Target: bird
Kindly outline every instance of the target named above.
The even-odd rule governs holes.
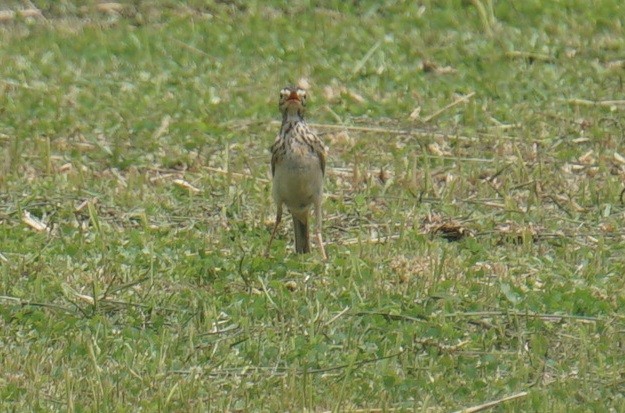
[[[271,148],[272,196],[277,208],[276,219],[265,255],[268,256],[275,235],[282,218],[284,204],[292,214],[296,254],[310,253],[309,226],[310,209],[314,209],[316,239],[322,258],[327,260],[321,233],[323,189],[326,161],[326,151],[323,141],[310,128],[304,119],[304,114],[307,101],[307,93],[305,89],[294,86],[288,86],[280,89],[279,109],[282,115],[282,123],[278,134]]]

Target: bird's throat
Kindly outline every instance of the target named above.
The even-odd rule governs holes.
[[[303,110],[300,108],[286,108],[288,109],[284,111],[283,116],[283,125],[286,123],[294,123],[303,121]]]

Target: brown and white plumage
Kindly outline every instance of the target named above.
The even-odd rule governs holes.
[[[276,221],[267,248],[268,254],[278,226],[281,221],[283,205],[287,206],[292,215],[295,235],[295,249],[297,253],[306,253],[310,251],[308,224],[309,212],[314,208],[316,220],[316,236],[322,256],[325,260],[326,256],[321,235],[322,215],[321,206],[323,195],[323,182],[325,171],[325,150],[322,141],[309,127],[306,123],[303,116],[307,98],[306,90],[295,87],[285,87],[280,92],[279,107],[283,117],[280,131],[272,147],[271,169],[273,178],[272,194],[277,207]]]

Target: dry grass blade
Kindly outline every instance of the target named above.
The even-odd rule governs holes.
[[[43,232],[49,230],[48,226],[39,219],[31,215],[28,211],[24,211],[23,218],[22,216],[22,221],[30,227],[39,232]]]
[[[10,21],[18,17],[25,18],[42,18],[43,16],[40,10],[35,8],[25,9],[16,11],[6,10],[0,10],[0,22]]]
[[[429,338],[423,339],[415,339],[414,342],[423,346],[429,347],[433,347],[437,349],[443,353],[453,353],[461,350],[465,346],[471,342],[470,340],[464,340],[454,345],[450,345],[441,343],[433,339]]]
[[[144,277],[121,285],[120,285],[108,288],[105,294],[105,296],[131,288],[144,282],[150,280],[150,277]]]
[[[12,302],[21,306],[25,306],[42,307],[56,310],[60,310],[69,313],[74,313],[74,311],[66,307],[54,304],[47,303],[35,302],[30,301],[21,299],[16,297],[6,296],[0,296],[0,300],[8,301]]]
[[[422,119],[422,123],[426,123],[437,117],[448,110],[462,103],[466,102],[475,95],[475,91],[468,94],[460,97],[451,103],[442,108],[430,115]]]
[[[382,40],[378,40],[367,52],[364,56],[355,66],[353,70],[352,75],[356,75],[364,66],[368,60],[372,57],[376,50],[381,46],[382,42]]]
[[[341,317],[350,310],[350,307],[348,306],[341,311],[329,320],[323,324],[326,326],[327,326],[331,324]]]
[[[209,56],[211,55],[202,50],[198,48],[183,42],[177,39],[172,39],[172,41],[178,44],[187,49],[204,56]]]
[[[320,129],[337,129],[373,133],[380,133],[412,136],[436,138],[449,138],[468,141],[478,141],[478,138],[465,136],[451,133],[446,133],[438,131],[423,131],[412,129],[408,130],[400,129],[377,127],[357,126],[353,126],[311,123],[310,126]]]
[[[197,193],[201,192],[200,189],[199,189],[188,182],[182,179],[175,179],[174,178],[173,183],[180,187],[185,189],[193,193]]]
[[[207,167],[203,168],[210,172],[218,173],[220,174],[227,175],[238,178],[253,179],[257,180],[258,182],[269,183],[270,181],[269,179],[259,178],[254,176],[250,174],[237,172],[228,171],[223,169],[211,167]]]
[[[560,99],[563,101],[570,104],[582,106],[593,106],[614,107],[614,108],[621,107],[625,107],[625,100],[609,100],[597,101],[585,99],[577,98],[572,98],[570,99]]]
[[[396,320],[413,322],[422,323],[427,321],[427,317],[422,316],[420,317],[415,317],[406,315],[398,314],[393,314],[385,312],[369,311],[360,311],[350,315],[355,316],[380,316],[387,320],[387,321],[392,320]]]
[[[115,2],[106,2],[104,3],[100,3],[96,5],[96,10],[100,12],[107,13],[118,13],[122,12],[125,6],[123,4]]]
[[[528,392],[521,392],[519,393],[505,397],[501,399],[475,406],[456,411],[455,413],[474,413],[482,411],[499,405],[506,402],[524,397],[528,395]]]
[[[484,317],[507,316],[535,318],[539,318],[546,321],[560,321],[564,319],[585,322],[590,322],[605,321],[605,320],[597,317],[572,315],[570,314],[552,314],[538,313],[514,311],[478,311],[476,312],[459,312],[442,315],[445,317]]]
[[[545,54],[529,52],[517,51],[508,51],[505,56],[512,58],[517,58],[526,59],[530,61],[538,61],[551,62],[555,59],[552,56]]]
[[[165,134],[169,131],[169,127],[172,119],[170,115],[165,115],[162,119],[159,127],[154,133],[152,137],[152,139],[156,141],[158,140]]]
[[[340,245],[354,245],[362,243],[369,243],[373,244],[380,243],[384,243],[392,240],[396,240],[400,238],[400,235],[391,235],[387,236],[383,236],[373,237],[365,239],[353,238],[347,239],[342,241]]]

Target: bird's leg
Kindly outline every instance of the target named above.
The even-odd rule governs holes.
[[[315,204],[315,213],[316,217],[315,222],[315,226],[316,238],[323,260],[327,260],[328,258],[326,254],[323,242],[321,233],[322,225],[322,216],[321,203],[321,199]]]
[[[277,206],[277,211],[275,223],[272,231],[271,236],[269,241],[265,252],[265,256],[269,256],[270,248],[278,227],[281,221],[282,217],[282,206],[281,204]]]

